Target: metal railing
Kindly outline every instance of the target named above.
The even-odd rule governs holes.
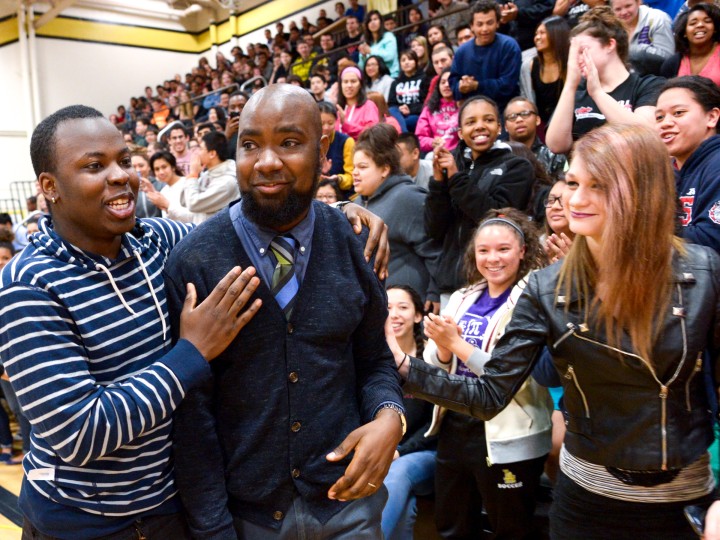
[[[5,212],[14,217],[16,222],[25,218],[27,213],[26,202],[27,198],[36,194],[36,183],[34,179],[30,181],[16,181],[10,182],[10,194],[11,198],[0,199],[0,212]]]
[[[268,84],[267,80],[262,76],[254,76],[243,83],[240,87],[240,91],[241,91],[245,92],[245,88],[252,85],[257,81],[259,80],[263,82],[263,86],[267,86]]]

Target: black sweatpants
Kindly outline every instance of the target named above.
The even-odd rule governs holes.
[[[488,465],[484,422],[458,413],[448,412],[442,422],[437,453],[435,513],[436,526],[442,538],[449,540],[474,539],[482,537],[481,510],[485,506],[495,538],[518,540],[540,537],[532,526],[536,493],[546,456],[519,462]]]

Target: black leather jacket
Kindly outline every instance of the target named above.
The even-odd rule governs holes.
[[[453,376],[413,358],[405,390],[444,407],[483,419],[491,418],[502,410],[530,373],[545,345],[549,346],[556,367],[563,380],[566,426],[565,445],[572,454],[593,463],[637,471],[679,469],[691,463],[704,453],[713,440],[711,415],[703,378],[703,353],[714,362],[720,342],[720,258],[712,249],[687,244],[687,257],[675,256],[673,265],[675,286],[663,325],[649,361],[634,354],[626,335],[617,349],[609,347],[604,333],[585,321],[577,305],[578,293],[556,299],[555,292],[560,265],[556,264],[532,274],[505,333],[496,346],[481,378],[472,379]]]

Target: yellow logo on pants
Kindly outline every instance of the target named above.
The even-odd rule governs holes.
[[[508,469],[502,469],[503,475],[503,483],[498,484],[498,488],[505,489],[519,488],[523,486],[523,482],[518,482],[516,476]]]

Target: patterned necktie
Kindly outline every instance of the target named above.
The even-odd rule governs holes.
[[[290,235],[285,236],[276,236],[270,244],[270,249],[277,261],[273,275],[271,291],[284,313],[285,313],[286,319],[290,318],[299,286],[299,282],[295,272],[294,262],[296,250],[296,240]]]

